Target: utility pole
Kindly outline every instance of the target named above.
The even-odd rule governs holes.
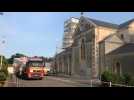
[[[0,69],[2,69],[2,68],[3,56],[1,54],[1,62],[0,67],[1,65]]]
[[[3,58],[2,51],[1,52],[1,58],[0,69],[2,69],[3,62]],[[1,48],[5,43],[5,40],[2,40],[1,44]]]
[[[55,66],[56,76],[57,74],[57,65],[56,61],[57,51],[57,44],[56,47],[55,59],[54,68]]]
[[[0,63],[0,69],[2,69],[3,56],[1,52],[1,63]],[[1,44],[4,44],[5,42],[4,40],[2,40]],[[0,15],[3,15],[4,13],[3,12],[0,12]],[[2,51],[1,51],[2,52]]]

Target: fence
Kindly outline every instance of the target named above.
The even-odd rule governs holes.
[[[102,81],[102,84],[105,84],[109,87],[134,87],[134,86],[130,86],[122,84],[115,84],[111,82],[106,82]]]
[[[93,80],[91,80],[87,82],[90,86],[91,87],[134,87],[134,86],[130,86],[122,84],[117,84],[110,82],[106,82],[98,80],[99,81]]]

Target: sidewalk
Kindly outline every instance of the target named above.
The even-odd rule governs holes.
[[[64,79],[76,82],[82,84],[91,85],[96,86],[100,84],[102,82],[98,79],[92,79],[91,81],[91,79],[79,76],[73,76],[60,74],[57,74],[55,77],[63,78]]]
[[[8,77],[6,82],[3,87],[17,87],[16,80],[15,76],[13,74],[12,78],[11,76]]]

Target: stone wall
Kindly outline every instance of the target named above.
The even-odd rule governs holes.
[[[96,41],[97,43],[101,41],[108,36],[112,34],[117,32],[117,29],[109,28],[100,26],[95,28]]]
[[[107,67],[108,65],[109,69],[112,68],[113,73],[114,71],[113,70],[116,65],[117,62],[119,62],[121,66],[121,73],[128,73],[133,76],[134,76],[134,63],[133,58],[134,60],[134,54],[126,54],[124,55],[115,55],[107,56],[107,60],[109,60],[107,63]]]

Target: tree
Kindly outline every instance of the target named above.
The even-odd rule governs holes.
[[[0,56],[0,60],[1,58],[2,57],[2,69],[7,69],[8,65],[8,63],[7,59],[3,56]]]
[[[18,58],[23,57],[26,55],[19,53],[17,53],[13,55],[8,59],[8,64],[13,64],[13,62],[14,58]]]
[[[3,84],[5,83],[3,82],[7,79],[8,75],[8,72],[7,67],[8,69],[8,64],[7,59],[3,56],[2,64],[2,68],[0,70],[0,80],[1,82],[0,83]]]

